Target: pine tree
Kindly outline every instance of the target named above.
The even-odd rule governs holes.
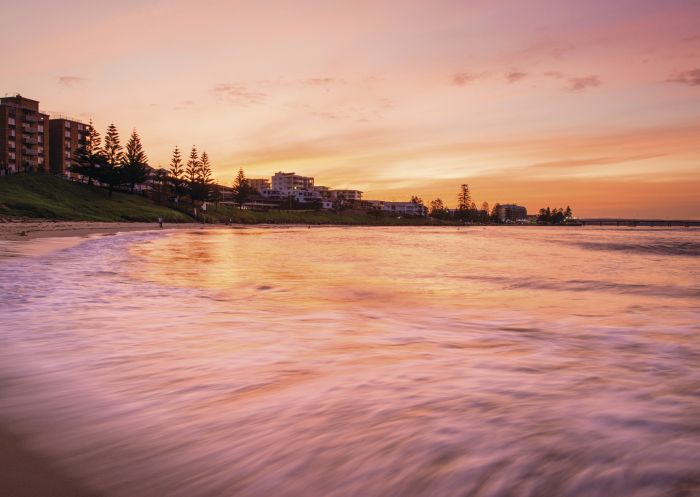
[[[187,182],[191,185],[196,183],[199,172],[199,164],[198,153],[195,146],[193,146],[189,156],[189,159],[186,166],[185,174],[185,178]]]
[[[104,145],[102,149],[102,153],[104,156],[106,164],[114,168],[118,168],[123,158],[123,148],[120,144],[120,140],[118,131],[115,125],[113,123],[108,126],[105,136]]]
[[[240,209],[242,209],[242,207],[250,198],[254,193],[255,189],[250,186],[247,180],[242,168],[240,168],[233,185],[234,194],[234,198]]]
[[[493,207],[491,213],[491,220],[494,221],[499,222],[501,221],[499,213],[500,207],[501,207],[499,203],[496,203]]]
[[[170,164],[169,173],[170,177],[179,180],[183,179],[184,171],[182,161],[181,154],[178,147],[176,146],[173,152]]]
[[[87,129],[87,135],[84,143],[75,151],[74,159],[75,167],[71,168],[76,173],[88,178],[88,184],[92,184],[93,180],[98,179],[99,175],[99,169],[101,162],[101,136],[94,126],[91,119]]]
[[[211,165],[207,154],[205,150],[202,154],[199,166],[199,170],[198,181],[204,184],[211,184],[213,180],[212,180],[211,176],[212,174]]]
[[[460,191],[458,195],[458,204],[457,208],[461,211],[467,210],[471,207],[472,201],[470,192],[468,184],[462,184],[460,187]]]
[[[179,148],[176,145],[171,159],[169,171],[169,177],[176,199],[181,195],[184,194],[184,177],[185,173]]]
[[[211,165],[206,151],[203,151],[199,166],[199,172],[197,180],[199,189],[200,190],[199,194],[202,200],[207,200],[210,198],[212,183],[213,183]]]
[[[430,216],[437,218],[444,218],[446,213],[444,203],[440,198],[436,198],[436,199],[430,202]]]
[[[114,187],[122,184],[121,165],[123,158],[123,149],[120,143],[119,135],[115,124],[110,124],[105,135],[104,143],[101,152],[101,162],[98,174],[98,179],[109,186],[109,196],[111,196]]]
[[[126,146],[126,152],[123,157],[122,164],[122,171],[123,181],[130,186],[130,191],[133,192],[136,184],[144,183],[149,178],[149,172],[148,159],[143,149],[141,141],[136,129],[134,129]]]

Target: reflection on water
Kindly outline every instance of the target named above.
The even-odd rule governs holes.
[[[92,240],[45,257],[2,261],[0,280],[0,417],[31,437],[32,446],[54,457],[68,470],[109,495],[240,496],[624,496],[697,495],[700,490],[700,258],[700,232],[688,230],[489,228],[318,228],[252,229],[133,234]]]

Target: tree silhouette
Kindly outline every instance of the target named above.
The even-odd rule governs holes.
[[[234,194],[234,198],[235,202],[239,205],[240,210],[244,204],[249,201],[252,196],[255,192],[255,189],[249,185],[243,170],[244,169],[240,168],[234,181],[233,186]]]
[[[140,137],[134,128],[126,146],[126,151],[122,160],[122,170],[123,182],[129,185],[131,193],[133,192],[136,184],[144,183],[148,178],[149,172],[148,159],[143,149]]]
[[[179,148],[176,145],[170,162],[170,166],[168,171],[171,185],[172,185],[175,196],[178,197],[185,193],[184,186],[185,182],[184,177],[185,173]]]
[[[443,202],[440,198],[436,198],[436,199],[430,202],[430,216],[436,218],[441,219],[445,219],[447,216],[448,212],[447,212]]]
[[[208,200],[210,196],[212,184],[213,183],[211,166],[208,155],[205,150],[201,156],[201,160],[200,160],[197,178],[197,183],[199,191],[199,196],[201,200]]]
[[[123,158],[123,149],[121,145],[118,130],[113,123],[108,126],[100,156],[101,161],[98,171],[98,180],[108,185],[109,191],[109,195],[111,198],[114,187],[122,184],[121,165]]]
[[[458,210],[462,211],[467,210],[471,207],[472,202],[470,190],[468,184],[461,184],[457,199],[458,201],[457,206]]]
[[[499,213],[500,207],[501,207],[499,203],[496,203],[493,207],[490,214],[491,220],[493,222],[501,222],[500,216]]]
[[[197,180],[199,172],[199,164],[198,153],[194,145],[191,150],[185,171],[185,177],[190,185],[194,184]]]
[[[118,167],[122,161],[123,157],[123,148],[120,143],[119,133],[115,125],[113,123],[108,126],[107,132],[105,134],[104,145],[102,149],[102,153],[104,156],[106,164],[114,168]]]
[[[85,142],[76,151],[74,155],[74,161],[76,165],[73,169],[74,172],[88,178],[88,184],[92,184],[93,180],[99,179],[99,168],[101,164],[101,136],[94,126],[91,119],[87,129],[87,134]]]
[[[191,150],[185,171],[185,176],[190,196],[193,202],[199,199],[199,189],[197,183],[200,171],[200,165],[198,157],[198,153],[194,145]]]

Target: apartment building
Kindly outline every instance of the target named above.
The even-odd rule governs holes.
[[[353,190],[345,189],[337,190],[333,189],[328,191],[329,198],[333,200],[359,201],[363,200],[362,199],[363,192],[358,190]]]
[[[71,119],[64,117],[50,118],[49,124],[50,158],[50,173],[68,176],[75,160],[75,155],[78,149],[87,145],[89,126],[77,120]]]
[[[253,188],[259,193],[262,193],[263,191],[270,190],[271,188],[270,180],[266,179],[256,179],[250,178],[246,180],[248,185]]]
[[[422,217],[427,216],[427,208],[423,205],[412,202],[399,202],[376,200],[370,200],[362,202],[372,209],[395,215],[410,216],[418,216]]]
[[[282,171],[275,173],[271,180],[271,190],[279,192],[283,195],[292,195],[295,190],[313,190],[314,184],[314,178],[298,175],[293,172],[289,173],[281,172]]]
[[[526,221],[528,216],[527,215],[527,210],[525,207],[514,204],[505,204],[498,206],[497,214],[502,222],[507,222]]]
[[[49,115],[40,112],[38,101],[26,98],[18,94],[0,98],[0,174],[10,174],[20,172],[39,172],[48,170],[49,162]]]

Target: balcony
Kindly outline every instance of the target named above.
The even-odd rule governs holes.
[[[37,128],[24,124],[23,123],[22,129],[22,133],[27,134],[32,134],[37,133]]]
[[[22,147],[22,155],[27,156],[36,156],[38,155],[38,151],[35,149],[30,149]]]
[[[24,114],[23,118],[24,122],[29,123],[37,123],[39,119],[37,118],[39,117],[33,114]]]
[[[38,144],[38,139],[35,138],[30,136],[23,136],[23,143],[27,145],[34,145]]]

